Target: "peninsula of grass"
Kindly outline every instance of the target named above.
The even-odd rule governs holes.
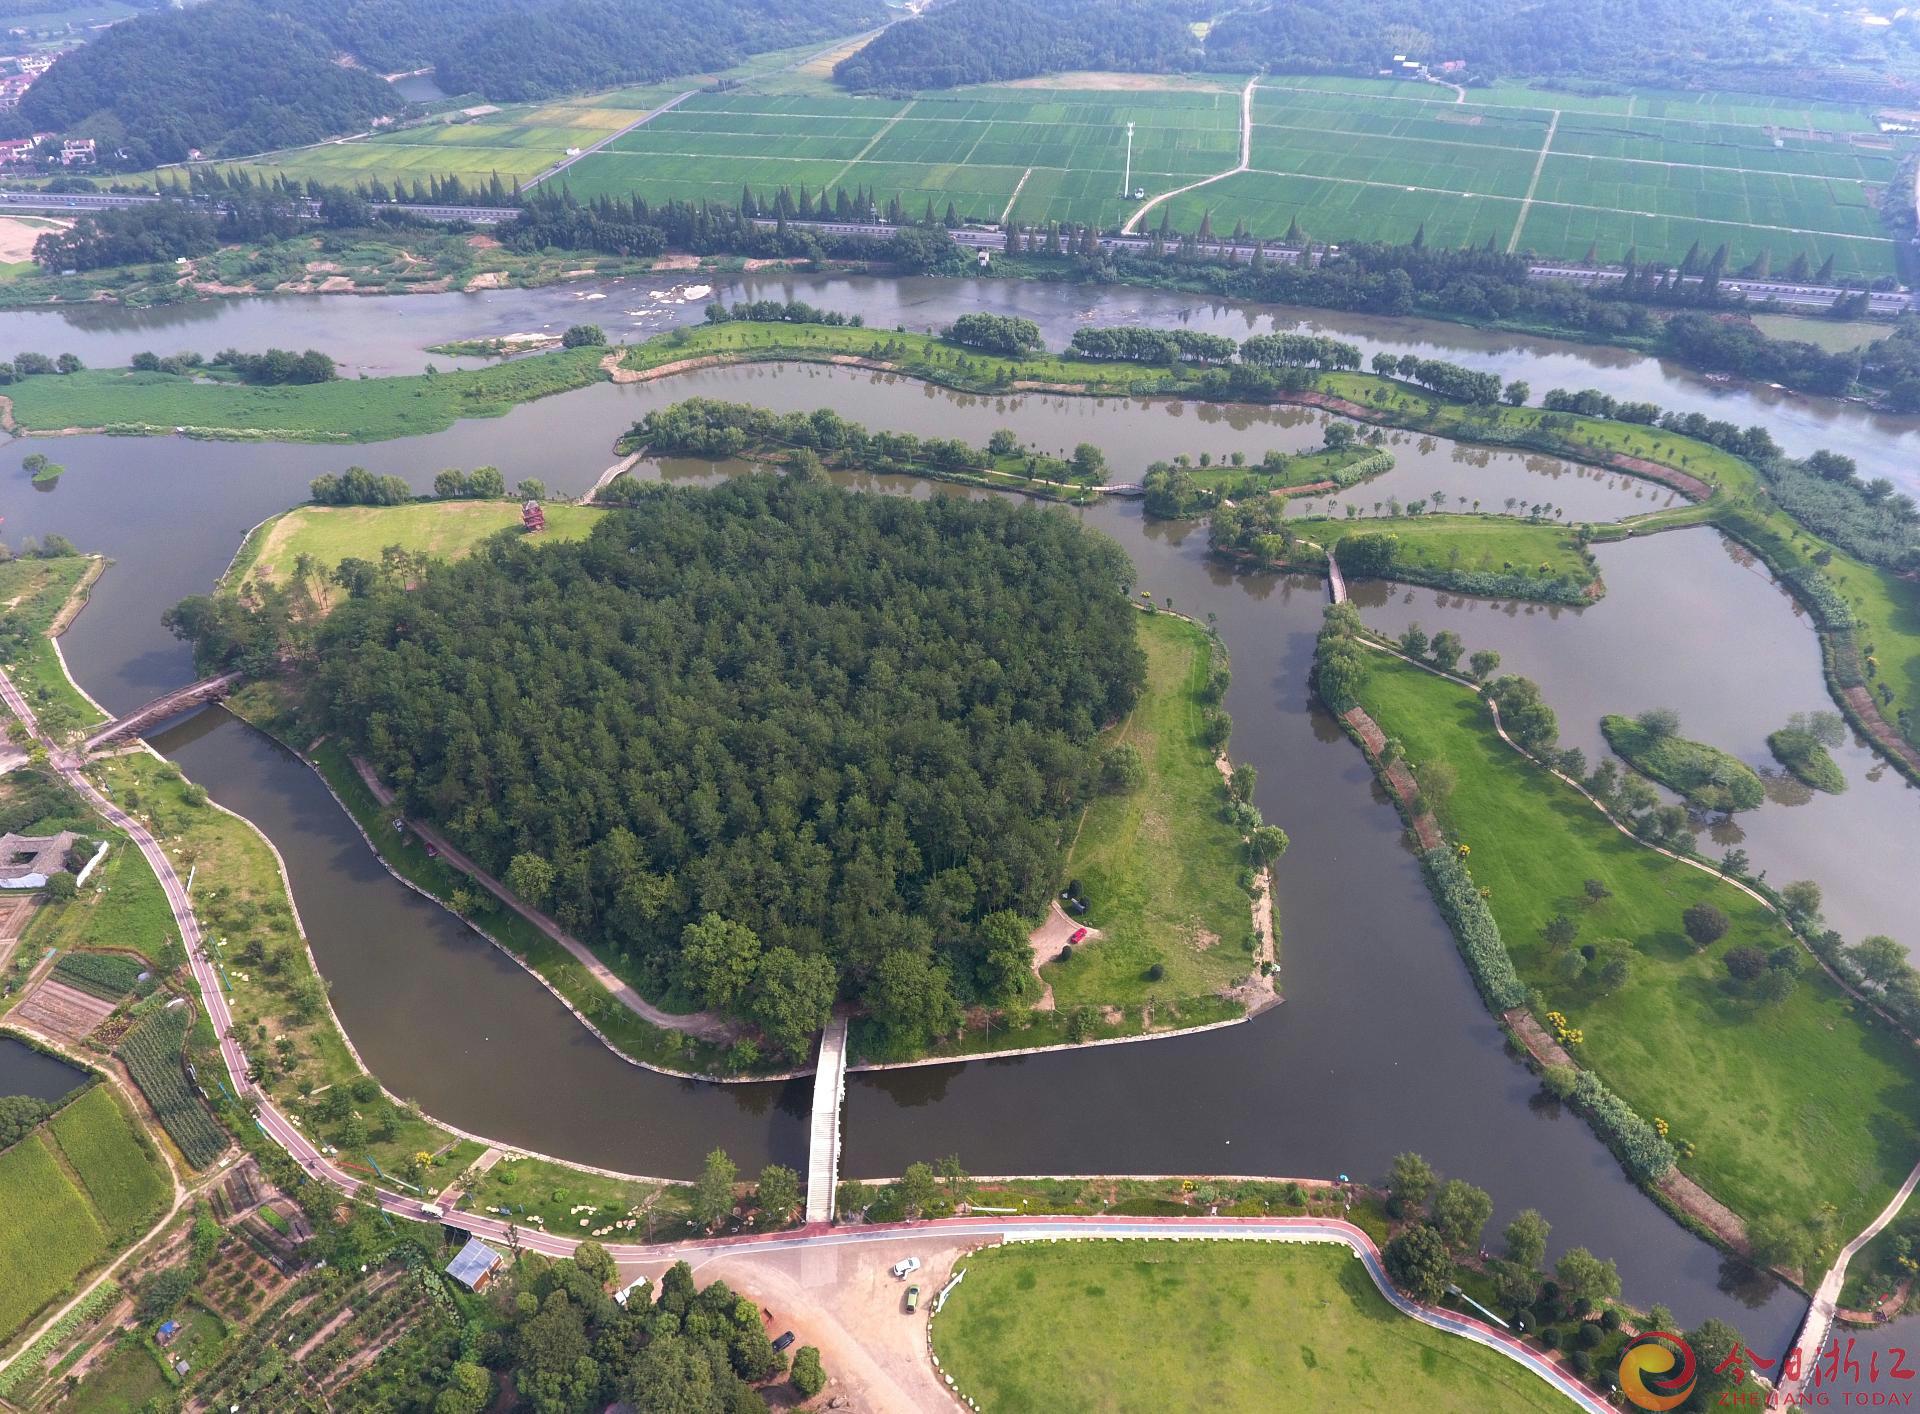
[[[521,527],[521,509],[518,501],[436,500],[389,506],[302,506],[267,521],[251,535],[225,578],[234,587],[253,581],[276,585],[290,582],[304,558],[314,571],[308,587],[326,608],[340,592],[328,582],[332,571],[344,560],[357,557],[378,564],[383,550],[396,544],[413,553],[448,560],[463,557],[495,533]],[[556,541],[582,539],[606,512],[601,508],[554,502],[544,504],[547,528],[542,537]]]
[[[1429,1414],[1484,1414],[1563,1410],[1565,1399],[1538,1377],[1493,1351],[1414,1321],[1391,1308],[1354,1254],[1342,1245],[1172,1241],[1017,1243],[979,1250],[963,1260],[966,1277],[931,1323],[933,1347],[959,1393],[990,1410],[1021,1414],[1263,1408],[1307,1410],[1417,1408]]]
[[[551,352],[484,368],[395,377],[350,379],[304,385],[254,386],[164,373],[109,369],[32,377],[10,388],[14,422],[29,433],[79,429],[131,435],[182,434],[214,439],[323,442],[371,442],[438,432],[463,419],[500,416],[522,403],[604,381],[601,347]]]
[[[1340,542],[1352,536],[1385,531],[1396,539],[1388,577],[1464,593],[1578,603],[1600,597],[1597,569],[1570,527],[1500,515],[1426,514],[1381,522],[1366,516],[1344,521],[1310,517],[1294,523],[1300,537],[1337,552]]]
[[[1759,807],[1764,802],[1764,786],[1754,771],[1733,755],[1711,745],[1682,738],[1677,733],[1678,721],[1668,713],[1648,712],[1635,719],[1613,713],[1602,717],[1601,730],[1610,747],[1636,771],[1683,796],[1690,804],[1700,809],[1727,813]]]
[[[105,721],[104,715],[80,693],[64,672],[50,635],[59,631],[83,607],[87,593],[106,566],[101,557],[68,554],[49,557],[23,556],[0,563],[0,655],[9,676],[49,733],[58,736]]]
[[[1148,664],[1145,688],[1131,714],[1102,737],[1102,751],[1131,745],[1144,765],[1144,785],[1099,795],[1086,808],[1067,858],[1066,874],[1080,882],[1088,909],[1079,921],[1099,934],[1073,950],[1070,960],[1049,962],[1041,969],[1061,1009],[1087,1005],[1128,1007],[1161,998],[1168,1002],[1218,995],[1246,978],[1257,964],[1250,898],[1239,881],[1248,864],[1242,833],[1226,819],[1227,789],[1203,732],[1212,713],[1209,682],[1224,653],[1201,627],[1172,614],[1141,614],[1137,634]]]
[[[1665,1118],[1674,1141],[1693,1147],[1681,1168],[1750,1224],[1763,1218],[1825,1234],[1856,1232],[1884,1205],[1920,1152],[1920,1067],[1899,1033],[1856,1006],[1807,959],[1800,983],[1784,1001],[1767,1003],[1730,978],[1721,956],[1731,947],[1749,945],[1767,952],[1796,942],[1759,902],[1710,873],[1663,856],[1616,830],[1583,796],[1499,740],[1484,702],[1472,691],[1384,655],[1374,655],[1360,699],[1416,767],[1444,760],[1459,782],[1438,812],[1449,836],[1471,849],[1467,860],[1538,1012],[1559,1010],[1583,1036],[1574,1054],[1645,1119]],[[1570,982],[1542,931],[1559,914],[1577,925],[1575,948],[1590,945],[1628,959],[1628,978],[1610,993],[1586,971]],[[1682,912],[1694,903],[1711,903],[1731,920],[1727,934],[1707,950],[1696,952],[1682,926]],[[1586,880],[1600,880],[1609,893],[1596,903],[1586,892]],[[1831,1204],[1831,1228],[1819,1220]]]
[[[1767,739],[1769,749],[1778,761],[1797,779],[1810,788],[1836,794],[1845,792],[1848,783],[1845,776],[1825,745],[1807,730],[1789,727],[1771,733]]]

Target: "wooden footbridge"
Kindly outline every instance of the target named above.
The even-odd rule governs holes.
[[[834,1218],[834,1203],[841,1143],[841,1115],[844,1101],[848,1023],[845,1017],[834,1016],[822,1035],[812,1099],[806,1198],[806,1223],[827,1223]]]
[[[231,672],[202,679],[158,697],[131,713],[116,719],[95,730],[85,741],[85,751],[92,752],[111,742],[142,732],[146,728],[189,709],[228,696],[245,677],[241,672]]]

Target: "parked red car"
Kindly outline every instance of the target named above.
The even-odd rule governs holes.
[[[1076,930],[1069,939],[1069,945],[1078,945],[1087,935],[1089,930],[1083,927]]]

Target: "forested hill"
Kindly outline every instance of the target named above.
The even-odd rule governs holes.
[[[727,67],[753,53],[850,34],[884,21],[882,0],[462,0],[305,0],[293,8],[267,0],[211,0],[185,10],[143,16],[112,27],[90,44],[64,57],[23,97],[21,114],[39,129],[83,132],[132,149],[134,166],[185,159],[187,147],[229,155],[309,142],[356,128],[403,106],[378,74],[434,66],[444,88],[508,102]]]
[[[409,810],[441,823],[460,846],[570,928],[614,946],[688,1001],[747,1014],[780,1049],[800,1050],[836,993],[863,1000],[902,1048],[954,1027],[958,1002],[993,997],[1027,977],[1025,927],[997,910],[1038,917],[1057,883],[1070,823],[1094,774],[1094,732],[1131,709],[1145,672],[1126,595],[1132,567],[1116,545],[1061,514],[991,502],[852,494],[804,479],[754,476],[707,490],[653,490],[638,510],[608,517],[584,543],[546,545],[504,538],[468,561],[433,568],[413,592],[377,588],[337,609],[319,632],[320,690],[338,730],[400,791]]]
[[[1619,83],[1700,83],[1734,89],[1769,71],[1798,76],[1832,89],[1825,97],[1846,97],[1834,71],[1857,66],[1883,81],[1887,67],[1915,73],[1914,25],[1864,26],[1856,13],[1795,5],[1779,0],[1594,0],[1580,4],[1523,0],[1285,0],[1228,14],[1208,32],[1207,65],[1219,69],[1371,72],[1402,53],[1430,63],[1464,59],[1470,73],[1486,76],[1565,75]]]
[[[1186,21],[1188,7],[1166,0],[957,0],[922,17],[898,24],[835,66],[835,80],[852,89],[897,92],[1012,79],[1070,70],[1166,72],[1199,66],[1202,53]]]

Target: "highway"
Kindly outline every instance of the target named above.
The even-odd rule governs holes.
[[[797,1230],[684,1243],[605,1244],[607,1252],[622,1266],[685,1259],[696,1263],[712,1256],[897,1241],[915,1232],[935,1233],[941,1241],[976,1238],[982,1241],[1121,1239],[1246,1240],[1341,1243],[1357,1254],[1383,1297],[1409,1318],[1496,1351],[1528,1369],[1584,1410],[1606,1414],[1612,1406],[1525,1343],[1481,1320],[1415,1301],[1401,1293],[1386,1276],[1378,1248],[1363,1229],[1341,1220],[1315,1217],[1205,1218],[1018,1217],[1013,1216],[838,1227],[819,1222]],[[364,1180],[339,1168],[250,1082],[247,1055],[234,1037],[231,1013],[188,895],[165,850],[146,828],[105,797],[83,773],[83,759],[43,734],[32,710],[5,673],[0,670],[0,700],[48,751],[50,764],[107,821],[128,834],[158,877],[181,935],[203,1006],[220,1040],[221,1055],[236,1094],[253,1107],[257,1126],[315,1178],[351,1194]],[[570,1255],[579,1240],[529,1228],[513,1227],[513,1240],[523,1249],[557,1257]],[[442,1222],[420,1199],[376,1187],[376,1203],[392,1216],[419,1222]],[[511,1224],[490,1214],[450,1214],[452,1226],[506,1245]]]
[[[152,204],[164,198],[153,195],[114,193],[49,194],[41,191],[0,191],[0,210],[76,214],[91,210],[118,209]],[[1836,286],[1739,277],[1721,277],[1719,288],[1760,303],[1769,300],[1794,308],[1824,311],[1849,290]],[[397,203],[374,204],[383,209],[434,222],[498,225],[514,221],[521,208]],[[1541,281],[1562,281],[1590,287],[1616,283],[1625,277],[1623,269],[1538,261],[1529,265],[1529,277]],[[890,240],[899,228],[882,221],[852,222],[788,219],[788,227],[877,240]],[[957,245],[999,253],[1006,249],[1006,234],[997,228],[961,227],[950,232]],[[1869,298],[1870,313],[1889,316],[1920,309],[1913,294],[1905,290],[1871,292]],[[1215,240],[1198,244],[1199,252],[1216,258],[1251,261],[1256,245],[1248,241]],[[1096,238],[1099,249],[1144,254],[1152,249],[1152,236],[1102,235]],[[1263,254],[1268,263],[1298,263],[1304,252],[1286,247],[1265,247]],[[302,201],[303,214],[309,219],[319,219],[319,202]],[[777,221],[765,217],[754,220],[757,227],[772,229]],[[1310,258],[1317,264],[1322,253],[1315,249]],[[1689,277],[1681,283],[1698,283],[1700,277]]]

